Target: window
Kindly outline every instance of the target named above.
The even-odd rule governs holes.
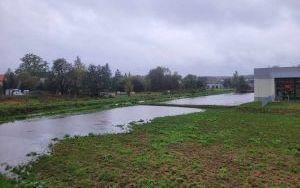
[[[290,98],[291,99],[300,98],[300,78],[277,78],[276,80],[275,78],[276,96],[277,97],[280,99]]]

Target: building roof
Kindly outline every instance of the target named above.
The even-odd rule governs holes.
[[[299,77],[300,79],[300,67],[274,67],[272,68],[255,68],[254,71],[254,78],[257,79],[263,79],[280,78],[292,78]]]
[[[3,82],[5,78],[5,75],[1,74],[0,75],[0,82]]]

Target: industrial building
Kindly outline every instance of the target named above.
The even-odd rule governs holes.
[[[258,68],[254,69],[254,84],[255,100],[260,101],[265,98],[269,98],[273,101],[278,100],[295,100],[300,99],[300,67],[274,67],[272,68]]]

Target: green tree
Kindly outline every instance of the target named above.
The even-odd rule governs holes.
[[[19,88],[23,90],[25,89],[32,90],[36,89],[39,86],[40,82],[40,78],[36,76],[31,75],[29,72],[23,71],[25,72],[20,72],[17,77],[19,81]]]
[[[224,87],[227,88],[232,88],[232,79],[230,78],[225,78],[223,82]]]
[[[81,59],[77,56],[74,62],[74,63],[71,76],[72,86],[72,92],[77,95],[79,95],[85,87],[85,82],[84,84],[86,74],[86,70],[87,71],[85,66],[81,61]]]
[[[170,88],[172,90],[177,90],[181,88],[182,76],[180,75],[176,72],[174,72],[171,77]]]
[[[190,90],[197,89],[198,87],[198,77],[195,75],[189,74],[183,78],[183,85],[185,89]]]
[[[13,89],[18,87],[18,81],[16,75],[13,71],[10,70],[12,69],[8,69],[6,72],[4,78],[5,76],[4,84],[3,82],[3,87],[4,91],[6,89]]]
[[[130,73],[126,74],[125,73],[123,80],[124,78],[124,87],[126,92],[129,97],[131,93],[131,92],[135,91],[133,90],[134,88],[132,87],[134,87],[132,83],[132,77]]]
[[[206,78],[204,77],[198,77],[197,80],[197,87],[198,89],[202,89],[202,90],[206,89]]]
[[[169,88],[165,87],[168,85],[166,83],[165,85],[167,78],[166,80],[166,75],[170,75],[171,73],[169,69],[164,67],[158,67],[154,69],[152,69],[150,70],[147,76],[148,80],[149,78],[150,90],[155,91],[161,91]]]
[[[233,88],[235,88],[236,92],[240,93],[243,92],[247,92],[249,89],[250,88],[247,82],[246,82],[244,77],[243,76],[239,76],[238,72],[236,70],[235,73],[233,75],[231,83]]]
[[[231,83],[232,83],[232,87],[235,88],[237,88],[239,83],[239,75],[237,71],[235,71],[233,75]]]
[[[25,72],[29,73],[32,76],[42,78],[42,77],[46,77],[49,70],[49,68],[48,63],[38,56],[33,54],[26,54],[21,60],[22,62],[16,72],[18,74]]]
[[[172,75],[170,71],[169,73],[168,73],[164,75],[162,83],[163,85],[162,89],[165,90],[178,90],[180,87],[181,80],[181,76],[176,72],[173,74]]]
[[[112,80],[112,89],[115,91],[124,91],[123,77],[121,72],[117,69],[115,72],[115,74]]]
[[[188,75],[184,77],[182,81],[183,83],[183,87],[188,90],[205,89],[206,81],[204,77],[199,77],[195,75],[189,74]]]
[[[52,68],[52,78],[56,86],[56,89],[63,95],[69,93],[71,88],[71,82],[72,64],[67,62],[64,58],[60,58],[55,60],[54,60]]]
[[[99,95],[99,92],[103,89],[102,78],[102,67],[100,65],[96,66],[92,64],[90,64],[88,68],[87,75],[87,84],[89,92],[89,94],[95,96]]]
[[[110,90],[111,88],[111,71],[109,65],[110,64],[106,64],[102,67],[101,68],[101,81],[102,85],[101,83],[103,89],[106,90]]]
[[[144,77],[142,76],[136,75],[138,76],[132,76],[132,80],[131,80],[133,87],[133,91],[137,92],[141,92],[146,90],[146,81]]]
[[[238,84],[236,88],[236,91],[240,93],[247,92],[250,88],[250,87],[246,81],[245,80],[244,76],[239,76],[238,80]]]

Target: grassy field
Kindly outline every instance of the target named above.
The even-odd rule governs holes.
[[[211,90],[191,93],[187,92],[176,92],[171,95],[157,92],[155,93],[139,93],[130,97],[126,96],[118,96],[114,98],[92,98],[84,97],[86,98],[64,97],[55,96],[39,97],[8,97],[0,98],[0,123],[11,121],[18,119],[22,119],[35,117],[40,116],[47,116],[51,115],[64,114],[81,113],[107,109],[125,106],[135,105],[139,104],[139,101],[144,101],[143,104],[159,102],[165,101],[181,97],[191,97],[224,93],[228,92],[232,92],[232,90],[224,90],[217,89]]]
[[[66,139],[53,146],[52,155],[41,157],[38,161],[26,167],[30,175],[20,175],[24,178],[23,185],[38,185],[46,187],[300,187],[300,181],[300,114],[288,113],[284,115],[277,113],[269,112],[263,113],[238,109],[214,108],[202,113],[196,113],[172,117],[157,118],[150,123],[143,125],[134,125],[131,133],[126,134],[79,137]]]
[[[274,110],[278,109],[287,110],[300,110],[300,101],[293,101],[287,102],[289,101],[286,101],[282,102],[275,102],[267,104],[264,108],[268,109],[272,109]],[[262,108],[260,102],[253,102],[251,103],[247,103],[242,105],[242,107],[257,108]]]
[[[11,180],[10,180],[6,178],[0,174],[0,188],[12,188],[16,186],[17,186],[15,181]]]

